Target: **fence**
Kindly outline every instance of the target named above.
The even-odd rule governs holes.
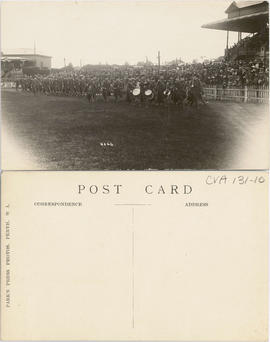
[[[239,102],[260,103],[269,103],[269,86],[253,86],[245,87],[241,89],[237,88],[224,88],[216,86],[208,86],[204,88],[204,95],[207,99],[231,101]]]
[[[1,88],[16,88],[16,83],[14,81],[8,80],[4,80],[6,81],[1,81]]]

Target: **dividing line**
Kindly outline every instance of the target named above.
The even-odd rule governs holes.
[[[135,206],[150,206],[153,204],[145,203],[116,203],[113,205],[118,206],[131,206],[131,258],[131,325],[134,330],[135,327]]]
[[[134,237],[135,233],[134,230],[135,214],[135,210],[136,209],[132,208],[132,328],[136,327],[135,326],[135,288],[134,289],[135,283],[135,279],[134,262],[135,248]]]

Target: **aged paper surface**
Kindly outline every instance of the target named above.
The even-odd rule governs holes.
[[[1,1],[1,165],[4,172],[1,177],[1,339],[37,341],[65,340],[128,341],[268,341],[268,176],[269,158],[269,11],[267,1],[233,2],[229,0],[106,1]],[[170,171],[166,170],[262,170],[254,171]]]
[[[268,222],[268,172],[232,172],[51,172],[7,172],[2,174],[2,255],[1,336],[3,340],[170,340],[193,341],[266,341],[268,334],[268,291],[267,286]]]

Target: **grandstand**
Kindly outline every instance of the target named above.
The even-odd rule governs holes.
[[[1,52],[1,78],[5,78],[14,79],[21,78],[25,74],[29,74],[29,75],[38,73],[41,74],[46,74],[50,72],[51,66],[51,56],[35,53],[37,52],[30,49],[18,49],[14,50],[11,50],[6,53]]]
[[[225,54],[225,58],[230,61],[237,60],[250,60],[254,59],[261,60],[265,62],[269,62],[269,5],[267,1],[240,1],[236,2],[234,1],[226,10],[227,18],[217,21],[205,24],[201,27],[206,28],[227,31],[227,37]],[[238,43],[231,47],[229,47],[229,32],[238,32]],[[242,33],[249,34],[242,40]]]

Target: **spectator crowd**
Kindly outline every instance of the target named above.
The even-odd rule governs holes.
[[[16,81],[16,88],[35,93],[43,93],[48,95],[81,96],[87,96],[89,101],[94,101],[98,95],[102,95],[105,101],[112,95],[117,100],[124,96],[129,103],[136,97],[143,101],[146,99],[156,100],[161,103],[165,97],[170,97],[173,102],[180,102],[194,89],[194,83],[199,84],[200,90],[204,86],[217,86],[225,88],[242,88],[245,86],[268,86],[269,82],[269,68],[263,61],[259,60],[245,61],[241,60],[235,61],[224,61],[203,63],[184,63],[177,65],[164,65],[160,69],[156,66],[120,66],[98,65],[97,66],[87,65],[76,71],[72,68],[52,71],[49,75],[42,75],[26,76]],[[158,97],[159,93],[164,95]]]

